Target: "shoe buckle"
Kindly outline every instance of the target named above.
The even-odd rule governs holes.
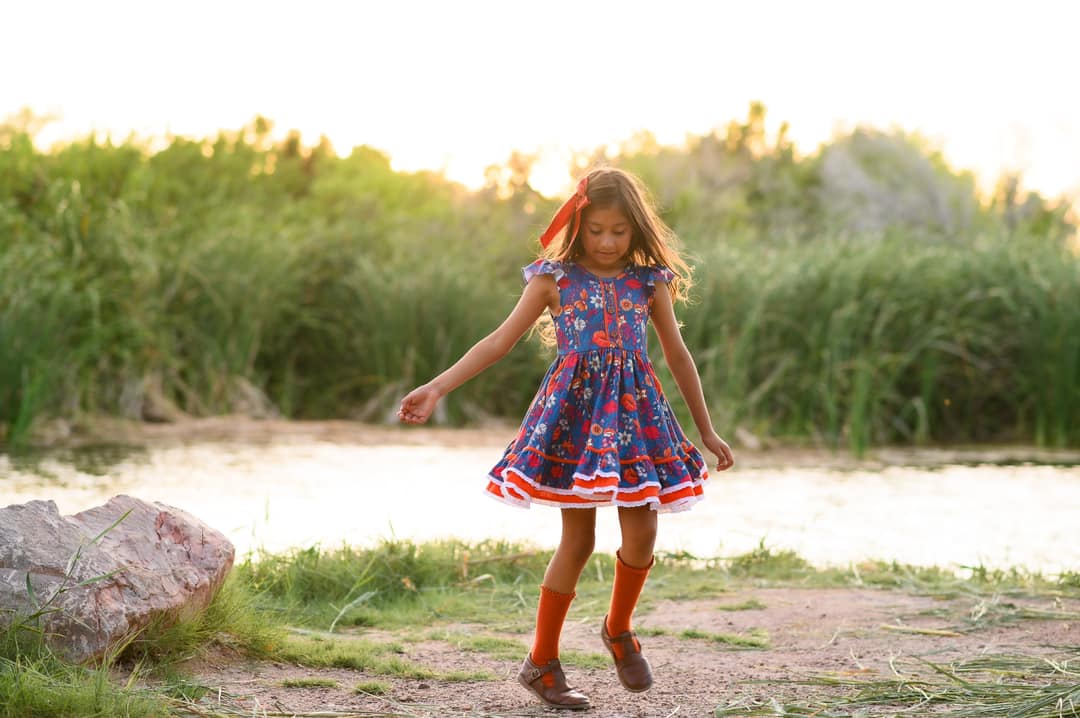
[[[540,677],[558,667],[558,663],[554,660],[542,666],[537,666],[533,664],[522,672],[527,683],[531,683]]]

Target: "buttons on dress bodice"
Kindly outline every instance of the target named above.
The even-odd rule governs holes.
[[[605,311],[610,315],[614,315],[617,310],[616,302],[617,300],[615,290],[614,282],[602,282],[604,293],[604,297]]]
[[[608,349],[619,349],[644,353],[646,349],[646,329],[653,288],[645,276],[650,270],[644,267],[631,266],[615,278],[599,278],[573,263],[565,266],[566,274],[558,283],[563,311],[556,319],[556,331],[560,354]]]

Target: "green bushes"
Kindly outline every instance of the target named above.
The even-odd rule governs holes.
[[[998,236],[962,246],[914,244],[894,237],[866,246],[836,239],[767,250],[719,248],[703,255],[696,289],[702,301],[684,311],[685,337],[697,357],[708,396],[718,405],[723,425],[741,424],[765,435],[809,437],[823,443],[843,442],[859,450],[872,443],[892,442],[1029,440],[1056,446],[1080,443],[1080,317],[1066,297],[1080,297],[1080,262],[1062,248],[1036,239]]]
[[[34,149],[27,127],[0,124],[0,440],[14,446],[30,437],[36,419],[102,413],[143,418],[154,404],[197,415],[250,410],[253,393],[287,417],[383,419],[408,387],[437,373],[502,320],[520,293],[519,267],[532,259],[536,237],[556,206],[521,181],[471,192],[432,173],[398,174],[380,152],[362,146],[340,160],[326,142],[305,149],[294,133],[275,144],[261,118],[242,130],[204,140],[176,139],[153,155],[133,139],[120,145],[88,139],[45,154]],[[984,204],[974,199],[970,178],[952,172],[913,139],[862,132],[800,160],[782,137],[766,143],[758,106],[746,123],[692,141],[686,148],[660,148],[640,138],[617,161],[645,176],[697,263],[695,304],[679,309],[719,428],[860,449],[879,442],[1020,440],[1055,446],[1080,443],[1080,341],[1077,258],[1061,248],[1068,229],[1062,205],[1018,195],[1013,184]],[[532,340],[447,400],[442,420],[458,424],[487,414],[516,418],[527,407],[551,353]]]

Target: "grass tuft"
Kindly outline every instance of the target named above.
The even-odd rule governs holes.
[[[755,578],[788,581],[813,573],[813,569],[806,560],[790,550],[776,550],[766,547],[763,538],[758,547],[747,553],[736,557],[729,562],[728,568],[730,575],[741,578]]]
[[[427,639],[445,641],[459,650],[483,653],[496,659],[505,660],[520,660],[525,656],[529,648],[523,641],[487,635],[472,635],[464,633],[440,630],[427,633]]]
[[[753,629],[747,634],[723,633],[716,633],[695,629],[685,629],[678,634],[681,639],[704,639],[720,644],[737,648],[758,649],[766,649],[770,646],[767,633],[758,629]]]
[[[7,717],[64,718],[71,716],[116,716],[122,718],[156,718],[170,715],[167,696],[176,686],[159,693],[150,690],[116,686],[111,681],[111,666],[107,664],[91,668],[67,664],[51,655],[41,655],[35,658],[21,657],[14,660],[0,657],[0,715]]]
[[[599,669],[610,667],[612,664],[612,660],[609,654],[604,653],[570,650],[560,650],[560,660],[562,664],[580,668]]]
[[[332,667],[366,671],[380,675],[389,675],[412,678],[434,678],[437,674],[430,669],[413,663],[397,655],[401,650],[399,645],[378,643],[358,638],[326,638],[306,636],[288,636],[283,646],[274,653],[276,658],[310,667]]]
[[[731,612],[753,610],[762,610],[766,608],[766,604],[755,598],[751,598],[742,602],[734,604],[721,604],[714,607],[717,610]]]
[[[338,681],[330,678],[310,677],[305,678],[285,679],[280,682],[280,685],[287,688],[335,688],[339,687]]]
[[[267,657],[285,640],[285,629],[266,620],[257,608],[256,599],[250,588],[242,583],[236,575],[232,573],[204,611],[189,615],[163,617],[153,622],[130,641],[122,655],[123,659],[148,662],[157,666],[186,660],[212,645],[224,646],[253,657]]]
[[[366,694],[378,696],[385,695],[390,692],[391,686],[387,683],[380,681],[365,681],[359,683],[354,687],[353,692],[360,694]]]
[[[483,670],[466,671],[461,670],[457,671],[451,671],[439,674],[438,679],[442,681],[453,682],[480,682],[500,680],[500,677],[489,671]]]

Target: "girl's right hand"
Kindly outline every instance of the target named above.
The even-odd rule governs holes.
[[[423,424],[429,419],[442,395],[428,383],[413,390],[402,399],[398,413],[399,420],[404,423],[415,424]]]
[[[734,464],[734,460],[732,452],[727,443],[714,432],[711,432],[702,436],[703,443],[707,449],[716,455],[718,461],[717,466],[717,471],[724,471],[730,469]]]

